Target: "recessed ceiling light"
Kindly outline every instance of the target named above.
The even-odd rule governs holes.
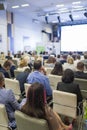
[[[61,8],[57,10],[62,11],[69,9],[67,8]]]
[[[29,6],[29,4],[28,4],[24,4],[20,6],[25,7]]]
[[[59,4],[61,5],[56,5],[56,7],[61,8],[59,7],[64,7],[64,4]]]
[[[79,6],[75,5],[76,6],[72,6],[72,8],[83,8],[83,6]]]
[[[81,11],[86,9],[83,7],[81,8],[73,8],[72,11]]]
[[[73,5],[80,4],[82,2],[80,1],[75,1],[77,2],[72,2]]]
[[[19,8],[19,5],[15,5],[17,6],[12,6],[12,8]]]

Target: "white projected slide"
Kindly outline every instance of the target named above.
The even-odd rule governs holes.
[[[61,51],[87,51],[87,24],[83,24],[85,25],[79,25],[65,26],[61,27]]]

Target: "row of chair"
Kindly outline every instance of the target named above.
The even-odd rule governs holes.
[[[16,98],[18,101],[20,98],[21,94],[19,81],[15,79],[13,79],[5,78],[5,88],[7,89],[11,89],[13,91]],[[25,88],[25,92],[26,94],[29,87],[31,84],[25,83],[24,86]]]
[[[76,94],[73,94],[69,93],[56,90],[53,90],[53,110],[60,114],[61,115],[67,116],[72,118],[77,119],[77,99]],[[48,127],[47,121],[43,119],[39,119],[32,117],[29,116],[19,111],[16,111],[15,114],[15,116],[17,124],[17,130],[35,130],[33,129],[42,130],[49,130]],[[3,130],[9,130],[8,125],[8,121],[6,112],[5,107],[4,105],[0,104],[0,129]],[[81,130],[82,128],[82,118],[78,118],[80,119],[78,125],[78,130]]]
[[[83,97],[85,99],[87,99],[87,79],[85,79],[75,78],[74,82],[78,84],[79,84],[80,89]],[[63,77],[59,76],[50,74],[48,76],[50,83],[51,86],[53,90],[57,90],[56,89],[58,82],[61,82],[61,78]]]
[[[16,99],[20,99],[19,98],[21,94],[20,88],[19,81],[15,79],[16,80],[5,78],[5,87],[8,89],[12,89],[16,97]],[[85,99],[87,99],[87,80],[85,79],[83,79],[75,78],[75,81],[74,82],[79,84],[80,89],[83,97]],[[61,78],[63,77],[59,76],[50,74],[48,76],[50,83],[51,86],[53,90],[56,90],[57,84],[59,82],[61,82]],[[25,91],[27,94],[27,90],[30,85],[30,84],[25,83],[24,85],[25,87]]]

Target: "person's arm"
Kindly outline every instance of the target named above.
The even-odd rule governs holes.
[[[72,130],[72,126],[68,126],[64,124],[58,114],[51,109],[47,104],[45,107],[46,117],[47,122],[48,120],[49,129],[52,130],[64,130],[62,129],[67,130]]]
[[[14,110],[20,110],[20,105],[17,101],[13,92],[11,91],[13,90],[8,90],[8,102]]]
[[[76,89],[77,98],[77,102],[82,102],[83,99],[82,96],[78,83]]]
[[[48,96],[52,96],[52,90],[50,84],[49,79],[46,77],[44,81],[45,81],[45,82],[44,86],[45,84],[46,94]]]

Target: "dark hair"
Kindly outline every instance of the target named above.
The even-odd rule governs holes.
[[[55,57],[51,56],[50,55],[46,63],[55,63],[56,61]]]
[[[51,74],[58,75],[62,75],[63,73],[63,68],[61,63],[60,62],[56,62],[56,63],[52,71],[51,70]]]
[[[34,68],[35,70],[39,70],[40,69],[42,65],[40,60],[36,60],[34,63]]]
[[[25,105],[21,108],[23,109],[21,109],[23,113],[24,111],[24,113],[29,115],[33,117],[42,118],[44,118],[45,114],[45,104],[46,96],[44,88],[42,84],[35,82],[37,83],[33,83],[29,88],[27,94],[27,99]]]
[[[8,60],[4,62],[3,66],[6,68],[9,66],[10,68],[11,66],[11,62]]]
[[[87,54],[84,54],[84,59],[87,59]]]
[[[74,80],[74,72],[70,69],[66,69],[63,74],[62,78],[62,82],[67,83],[72,83]]]
[[[4,80],[4,76],[2,72],[0,72],[0,83]]]
[[[84,70],[84,63],[82,62],[78,62],[77,65],[77,69],[82,70]]]

